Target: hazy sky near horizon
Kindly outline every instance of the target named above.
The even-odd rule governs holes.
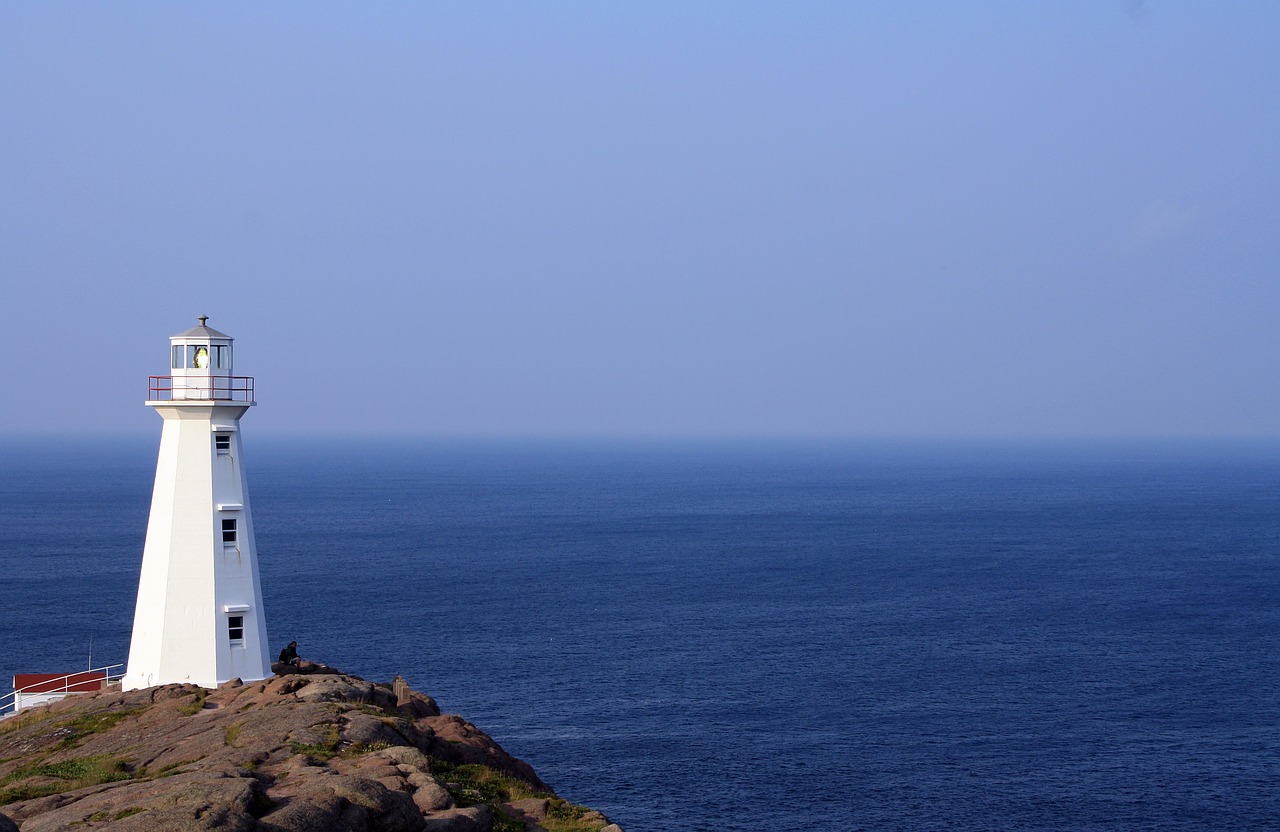
[[[256,376],[259,404],[245,428],[268,433],[718,436],[1277,436],[1280,396],[1280,2],[884,2],[714,2],[493,4],[7,3],[0,6],[0,314],[7,345],[0,424],[7,433],[158,433],[159,420],[143,406],[147,375],[167,373],[167,336],[195,325],[196,314],[237,338],[237,371]]]

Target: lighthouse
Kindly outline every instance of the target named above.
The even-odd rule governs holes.
[[[253,377],[233,375],[233,338],[206,325],[207,316],[199,316],[199,325],[170,338],[170,375],[150,377],[147,404],[162,417],[161,437],[124,687],[124,691],[177,682],[214,687],[230,679],[257,680],[270,676],[270,659],[240,428],[241,417],[255,404]]]

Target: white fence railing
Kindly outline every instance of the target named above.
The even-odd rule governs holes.
[[[76,672],[24,686],[0,697],[0,715],[12,715],[6,712],[17,712],[21,707],[21,696],[66,694],[87,691],[75,691],[71,689],[100,681],[103,688],[109,683],[121,679],[125,675],[122,669],[125,664],[114,664]],[[96,679],[89,675],[99,673],[103,674]]]

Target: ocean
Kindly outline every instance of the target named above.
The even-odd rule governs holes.
[[[602,810],[630,832],[825,830],[1280,830],[1280,444],[1261,442],[512,442],[256,438],[246,423],[245,450],[272,648],[296,638],[303,656],[379,681],[398,675],[488,732],[569,799]],[[72,670],[126,659],[159,430],[155,440],[27,441],[0,450],[0,673]]]

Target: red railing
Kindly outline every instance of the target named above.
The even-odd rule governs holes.
[[[199,377],[149,376],[148,401],[214,400],[254,402],[254,378],[237,376],[203,376]]]

